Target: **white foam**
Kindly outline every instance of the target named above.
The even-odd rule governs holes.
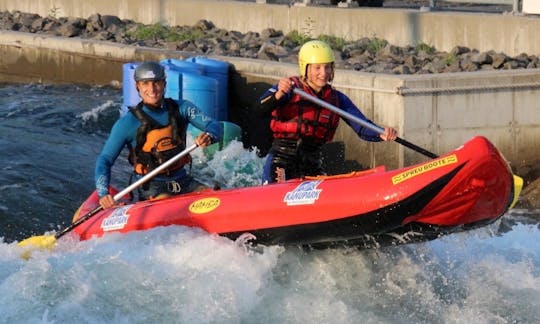
[[[93,121],[97,121],[99,117],[100,113],[101,113],[112,107],[116,106],[115,102],[112,101],[112,100],[108,100],[103,103],[95,107],[88,111],[86,111],[77,115],[77,117],[82,119],[85,122],[90,120]]]

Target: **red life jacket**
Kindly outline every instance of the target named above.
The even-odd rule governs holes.
[[[294,94],[290,101],[284,106],[273,110],[270,125],[274,138],[291,139],[308,138],[312,139],[317,143],[323,144],[332,140],[339,122],[340,116],[325,108],[321,107],[302,98],[298,95]],[[338,100],[337,93],[330,85],[326,85],[321,91],[321,95],[317,96],[311,88],[303,83],[298,78],[294,77],[290,79],[307,93],[319,98],[335,106],[338,106]]]
[[[129,162],[134,166],[135,173],[143,175],[149,172],[179,153],[186,148],[183,138],[187,126],[180,125],[180,118],[177,104],[173,100],[166,98],[165,102],[168,112],[168,117],[169,123],[163,126],[153,119],[142,110],[142,102],[130,110],[141,123],[137,131],[136,141],[137,143],[135,148],[130,148]],[[191,163],[191,156],[188,154],[163,172],[167,174],[182,167],[186,164]]]

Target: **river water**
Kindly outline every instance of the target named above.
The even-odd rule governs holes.
[[[169,227],[121,235],[115,234],[82,243],[62,238],[54,251],[35,251],[30,260],[23,260],[16,242],[28,237],[61,229],[68,225],[75,210],[92,190],[94,162],[121,107],[121,90],[106,87],[26,85],[0,85],[0,169],[0,323],[411,323],[534,323],[540,318],[540,231],[538,221],[540,210],[514,210],[492,225],[471,231],[449,235],[429,242],[367,250],[348,248],[314,251],[273,246],[252,250],[237,242],[186,227]],[[204,181],[230,187],[258,184],[263,161],[252,151],[243,149],[240,143],[233,143],[210,158],[200,152],[194,152],[195,176]],[[126,187],[129,168],[122,158],[113,169],[114,185]]]

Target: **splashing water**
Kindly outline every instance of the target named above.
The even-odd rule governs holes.
[[[206,160],[204,153],[198,152],[195,156],[199,158],[202,165],[194,169],[194,174],[201,178],[212,179],[223,187],[229,188],[253,186],[261,184],[261,178],[263,170],[264,159],[258,157],[255,150],[246,150],[241,142],[233,140],[222,150],[216,152],[210,160]]]

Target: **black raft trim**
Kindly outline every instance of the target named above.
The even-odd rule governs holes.
[[[452,179],[466,163],[464,163],[424,187],[405,199],[380,209],[370,212],[330,221],[281,227],[269,228],[258,230],[223,233],[219,234],[234,240],[244,233],[252,233],[257,238],[251,243],[270,245],[278,244],[283,245],[315,245],[321,247],[328,245],[345,244],[349,241],[362,240],[367,235],[377,235],[390,232],[401,227],[404,219],[421,211]]]

